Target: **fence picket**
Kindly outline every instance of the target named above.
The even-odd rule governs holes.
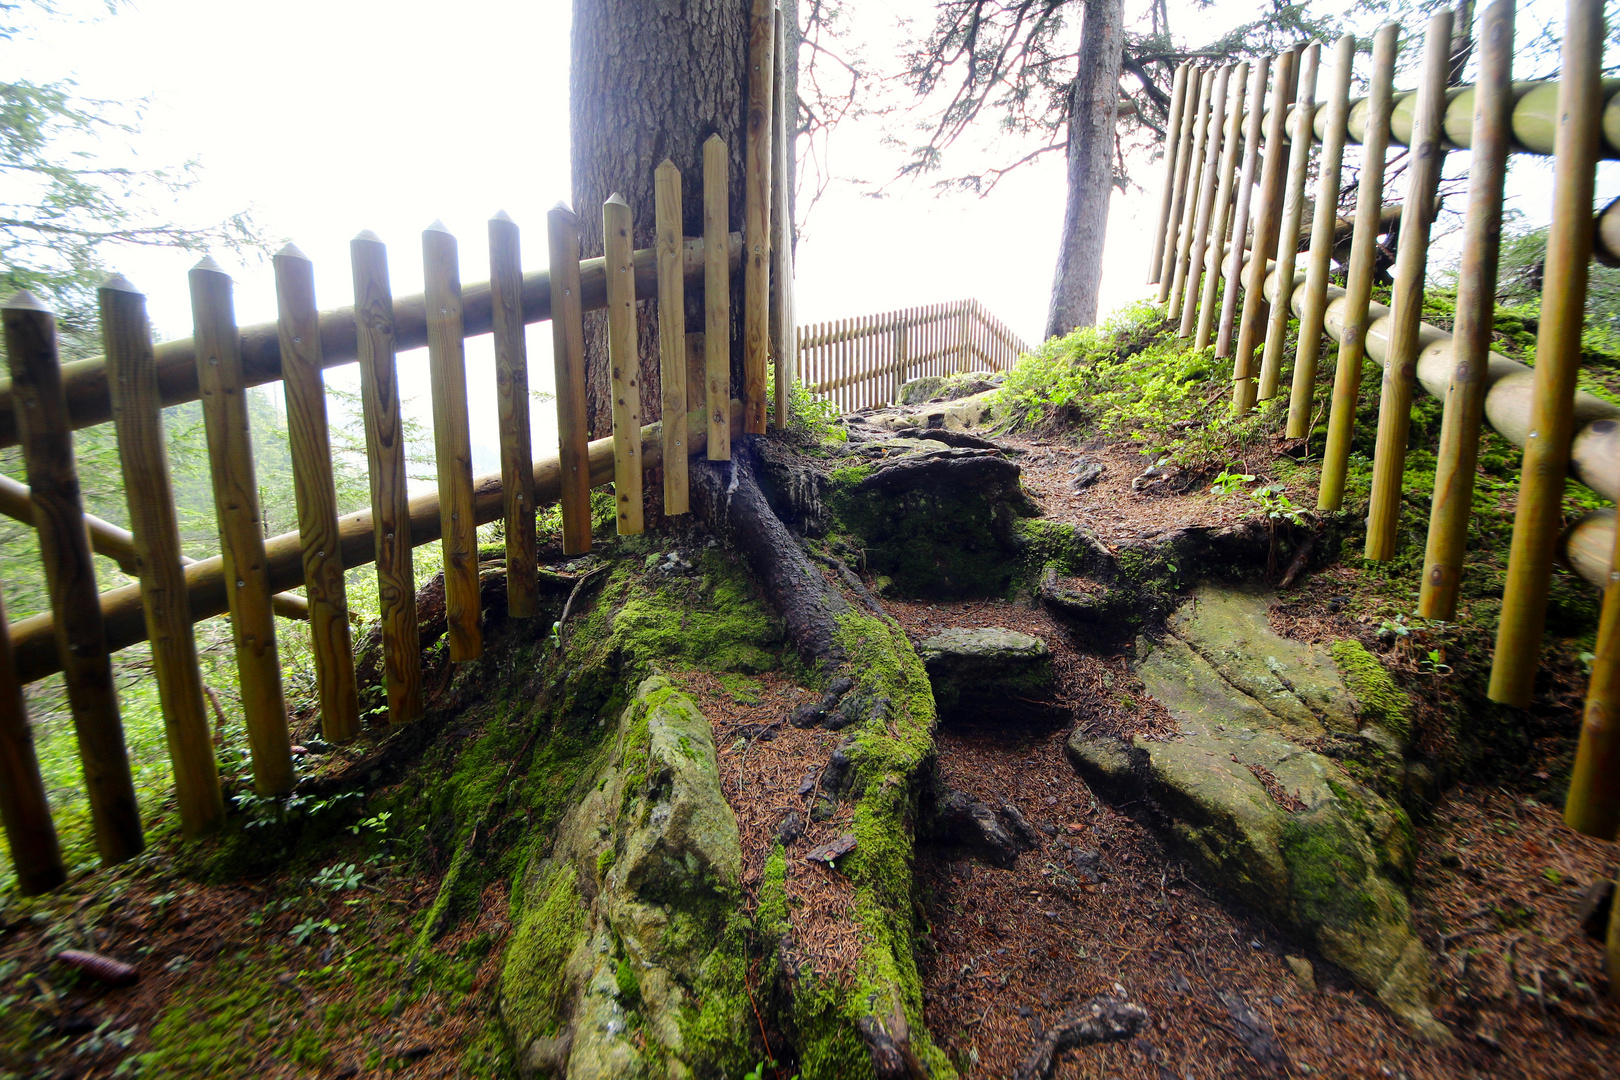
[[[1150,254],[1151,284],[1160,283],[1162,260],[1170,220],[1174,181],[1177,165],[1176,157],[1188,74],[1191,68],[1190,61],[1177,66],[1173,79],[1172,94],[1164,143],[1165,151],[1165,177],[1154,243]]]
[[[529,386],[519,228],[503,210],[488,221],[492,320],[501,464],[508,615],[517,618],[533,617],[537,607],[537,549]]]
[[[730,460],[729,406],[731,377],[730,366],[730,274],[727,262],[716,254],[726,250],[729,241],[728,160],[726,143],[717,135],[711,135],[703,147],[703,169],[705,337],[707,444],[707,460]]]
[[[610,375],[616,526],[618,535],[635,535],[644,531],[644,503],[640,449],[641,412],[635,290],[631,265],[632,213],[622,196],[615,192],[603,205],[603,234],[608,273],[607,339]],[[661,381],[666,421],[670,414],[670,389],[667,381]],[[662,285],[663,235],[659,233],[655,246],[660,263],[660,281]],[[660,380],[668,380],[668,358],[661,351]],[[671,466],[668,436],[664,440],[666,476]],[[660,340],[662,345],[664,312],[660,304]]]
[[[1167,302],[1173,282],[1176,253],[1179,242],[1180,222],[1184,215],[1185,194],[1189,170],[1194,129],[1193,117],[1202,76],[1202,70],[1194,68],[1189,70],[1183,104],[1178,144],[1174,157],[1174,185],[1164,245],[1160,263],[1159,289],[1156,301],[1162,304]]]
[[[588,452],[583,331],[579,273],[580,247],[578,217],[561,201],[548,212],[548,236],[559,448],[563,471],[561,507],[564,554],[573,555],[589,552],[592,542],[588,467],[586,457]]]
[[[4,827],[19,891],[24,896],[38,895],[60,886],[66,879],[66,871],[50,811],[20,683],[14,665],[3,599],[0,589],[0,826]]]
[[[1167,311],[1176,313],[1182,306],[1183,295],[1186,291],[1198,209],[1202,202],[1206,149],[1209,139],[1209,120],[1216,77],[1214,68],[1200,71],[1197,104],[1192,118],[1193,126],[1192,153],[1188,163],[1188,177],[1175,257],[1172,285],[1167,301]]]
[[[671,516],[689,512],[688,453],[684,278],[682,272],[682,221],[681,174],[668,158],[655,171],[655,229],[658,264],[658,306],[664,484],[663,489],[664,512]],[[626,258],[630,249],[629,231],[626,227]]]
[[[375,234],[365,230],[350,245],[355,300],[354,315],[369,473],[388,719],[393,725],[414,722],[422,713],[422,676],[406,468],[406,449],[395,352],[395,319],[385,246]]]
[[[1269,400],[1277,394],[1287,330],[1291,315],[1289,300],[1293,292],[1298,246],[1305,204],[1305,190],[1313,141],[1311,135],[1314,116],[1321,46],[1313,42],[1304,52],[1295,107],[1292,117],[1293,129],[1287,166],[1282,212],[1276,247],[1276,301],[1272,304],[1261,359],[1261,368],[1257,395],[1260,402]]]
[[[1248,61],[1241,61],[1229,75],[1230,96],[1226,104],[1226,119],[1218,166],[1218,183],[1210,219],[1211,229],[1205,253],[1205,274],[1193,347],[1201,350],[1210,343],[1218,307],[1217,299],[1230,221],[1238,152],[1249,69]]]
[[[1254,406],[1259,391],[1254,356],[1268,311],[1264,293],[1268,253],[1275,250],[1279,237],[1282,212],[1281,201],[1286,177],[1283,126],[1292,97],[1298,54],[1290,50],[1277,58],[1263,147],[1264,161],[1252,249],[1255,255],[1250,261],[1233,368],[1233,406],[1237,412],[1246,412]]]
[[[769,349],[770,193],[771,174],[774,13],[774,0],[752,0],[749,47],[749,80],[746,119],[744,237],[744,325],[743,329],[744,433],[763,434],[766,429],[767,358]]]
[[[1231,355],[1238,299],[1241,291],[1241,280],[1255,178],[1259,157],[1264,111],[1261,105],[1269,78],[1272,58],[1262,57],[1254,64],[1247,96],[1250,104],[1243,137],[1244,152],[1231,231],[1231,240],[1225,275],[1225,287],[1216,335],[1216,358],[1224,358]]]

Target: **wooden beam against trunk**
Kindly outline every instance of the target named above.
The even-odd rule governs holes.
[[[63,384],[73,430],[89,427],[112,419],[104,358],[94,357],[62,365]],[[163,406],[198,400],[195,343],[189,338],[156,344],[154,348]],[[279,329],[274,321],[242,327],[239,331],[245,386],[258,386],[281,379]],[[355,362],[359,355],[355,309],[344,307],[321,312],[319,320],[323,365],[333,367]],[[400,297],[393,302],[394,346],[402,352],[427,346],[427,304],[423,294]],[[463,331],[469,338],[491,333],[494,327],[493,287],[486,282],[463,287]],[[521,307],[524,321],[530,325],[551,319],[550,271],[538,271],[522,276]],[[582,259],[578,266],[582,310],[598,310],[606,307],[606,276],[603,258]],[[10,382],[0,378],[0,449],[17,443],[14,391]],[[701,282],[705,274],[705,240],[691,239],[683,245],[683,268],[688,283]],[[634,252],[637,295],[651,295],[655,285],[654,253],[651,247]],[[721,245],[730,271],[741,265],[743,244],[741,233],[724,233],[722,223]]]
[[[43,613],[10,624],[17,676],[25,684],[61,670],[51,614]],[[101,594],[99,610],[106,628],[107,649],[115,651],[145,639],[139,588],[133,584]],[[220,556],[186,566],[187,594],[193,623],[226,611],[226,583]],[[351,569],[374,561],[373,514],[368,508],[339,518],[339,541],[344,567]],[[295,531],[265,540],[266,562],[272,584],[284,586],[300,580],[302,572],[299,536]],[[441,523],[438,493],[434,490],[410,499],[405,531],[410,543],[416,547],[439,540]],[[505,504],[499,472],[477,478],[474,483],[474,514],[477,525],[499,519]],[[562,464],[554,454],[531,463],[538,506],[557,501],[562,489]],[[604,486],[614,479],[613,441],[610,437],[593,441],[588,445],[589,483]],[[662,466],[662,424],[642,427],[641,460],[645,471]],[[706,429],[697,413],[688,417],[693,454],[705,450]],[[733,439],[741,432],[742,406],[733,399],[728,416]]]
[[[115,274],[97,291],[103,339],[110,370],[121,473],[132,526],[149,641],[183,832],[189,839],[214,831],[223,824],[225,814],[192,626],[186,606],[180,538],[166,450],[166,441],[153,367],[152,340],[145,299],[127,280]]]
[[[748,93],[746,118],[744,234],[745,238],[743,355],[743,394],[746,434],[763,434],[766,429],[766,375],[769,346],[770,238],[769,224],[772,144],[774,0],[752,0],[748,64]]]
[[[0,309],[9,368],[22,408],[21,442],[51,608],[39,616],[46,630],[42,643],[65,675],[65,687],[76,734],[96,842],[104,864],[121,862],[143,851],[144,837],[123,735],[102,610],[99,605],[62,382],[55,318],[31,293],[19,292]],[[132,596],[137,625],[142,621],[138,586]]]
[[[1531,437],[1526,446],[1488,696],[1495,701],[1524,708],[1533,700],[1535,675],[1539,671],[1553,548],[1559,530],[1565,477],[1568,467],[1592,238],[1591,220],[1601,116],[1599,75],[1604,41],[1603,0],[1570,0],[1563,43],[1552,221],[1549,227],[1540,323],[1537,340]]]

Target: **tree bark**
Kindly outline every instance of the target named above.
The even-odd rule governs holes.
[[[667,156],[681,172],[683,229],[686,236],[702,236],[702,143],[718,133],[729,149],[729,229],[742,230],[750,0],[574,0],[570,78],[572,201],[581,221],[582,252],[589,258],[603,251],[601,205],[614,191],[622,194],[632,209],[634,247],[652,247],[655,232],[653,172]],[[611,413],[604,312],[586,313],[587,410],[592,438],[610,431]],[[656,304],[639,304],[640,399],[646,422],[661,419]],[[743,308],[739,275],[733,279],[731,340],[734,396],[741,379],[740,327]],[[687,290],[686,320],[689,331],[701,332],[705,325],[701,290]]]
[[[1077,76],[1071,90],[1068,120],[1068,186],[1066,211],[1046,330],[1048,338],[1096,322],[1107,219],[1114,177],[1115,134],[1123,47],[1123,0],[1087,0],[1084,9]]]

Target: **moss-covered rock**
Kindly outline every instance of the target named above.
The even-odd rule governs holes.
[[[1010,702],[1014,712],[1029,712],[1029,702],[1049,699],[1054,684],[1051,651],[1040,638],[1001,627],[948,629],[921,642],[918,648],[931,682],[936,708],[941,717],[958,716],[965,719],[1007,711]]]
[[[1379,725],[1404,747],[1410,739],[1410,723],[1407,696],[1396,684],[1382,664],[1357,641],[1345,638],[1330,645],[1331,655],[1357,705],[1361,722]]]

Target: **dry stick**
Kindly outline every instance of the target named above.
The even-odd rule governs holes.
[[[763,434],[766,429],[766,378],[769,343],[770,240],[769,229],[771,167],[774,12],[773,0],[752,0],[749,47],[749,87],[746,117],[744,239],[743,399],[745,408],[744,433]]]
[[[1246,288],[1234,359],[1233,382],[1233,407],[1238,413],[1246,412],[1254,406],[1257,394],[1254,364],[1254,355],[1267,313],[1263,287],[1266,271],[1264,254],[1275,250],[1280,229],[1285,166],[1283,147],[1283,127],[1288,111],[1298,56],[1292,50],[1278,57],[1266,127],[1264,149],[1265,156],[1252,250],[1263,254],[1251,262],[1249,283]],[[1257,98],[1252,107],[1260,108]]]
[[[207,256],[189,274],[202,407],[210,461],[213,494],[230,600],[229,604],[238,675],[257,794],[280,795],[290,792],[295,782],[267,570],[237,330],[235,322],[231,278]]]
[[[1313,125],[1324,129],[1319,167],[1320,176],[1307,263],[1305,300],[1301,311],[1286,436],[1292,439],[1304,438],[1308,435],[1321,347],[1332,254],[1337,234],[1337,212],[1342,174],[1345,126],[1356,46],[1354,35],[1343,35],[1336,44],[1334,83],[1324,112],[1319,112]]]
[[[312,263],[290,243],[274,258],[289,443],[304,564],[304,580],[311,611],[311,640],[323,734],[330,742],[346,742],[360,734],[360,721],[344,575],[337,549],[337,512]],[[183,603],[171,599],[173,625],[186,625],[185,637],[190,641],[190,624]],[[151,408],[157,408],[155,369],[150,375]],[[194,696],[201,711],[200,680]],[[181,583],[178,563],[173,573],[176,585]],[[106,350],[111,364],[111,344]]]
[[[1209,232],[1217,197],[1217,185],[1223,160],[1229,160],[1229,155],[1222,154],[1218,145],[1226,125],[1226,104],[1232,65],[1226,65],[1219,70],[1207,120],[1208,133],[1203,157],[1205,168],[1199,187],[1199,204],[1188,264],[1189,279],[1185,287],[1181,321],[1178,336],[1191,337],[1195,325],[1202,275],[1205,269]],[[1230,184],[1228,180],[1225,185],[1229,192]]]
[[[1305,191],[1311,149],[1313,144],[1312,131],[1321,46],[1314,42],[1304,52],[1298,95],[1291,119],[1293,126],[1282,215],[1276,247],[1277,272],[1280,282],[1293,283],[1305,203]],[[1262,362],[1257,398],[1263,402],[1276,396],[1290,312],[1288,304],[1277,304],[1272,307],[1262,357]]]
[[[718,135],[712,135],[703,145],[703,168],[705,343],[708,460],[730,460],[730,437],[725,405],[730,399],[730,279],[729,264],[725,254],[728,242],[728,200],[727,181],[728,161],[726,144]]]
[[[515,618],[531,618],[537,610],[537,542],[533,485],[528,364],[525,333],[519,228],[503,210],[488,222],[493,335],[503,495],[508,615]]]
[[[1479,439],[1486,393],[1500,242],[1503,195],[1510,147],[1509,126],[1514,26],[1514,0],[1499,0],[1486,11],[1480,23],[1480,80],[1476,90],[1469,191],[1453,338],[1453,369],[1445,403],[1419,607],[1421,617],[1449,621],[1455,616],[1472,507]]]
[[[187,609],[183,565],[145,298],[117,274],[97,290],[122,476],[139,565],[143,608],[183,832],[188,837],[204,836],[224,823],[224,807],[211,740],[192,625]]]
[[[1218,309],[1217,296],[1220,286],[1222,258],[1231,222],[1232,201],[1249,71],[1249,63],[1243,60],[1231,74],[1232,96],[1227,105],[1227,116],[1218,168],[1219,181],[1211,216],[1212,231],[1206,251],[1206,270],[1194,343],[1194,347],[1201,350],[1210,343]]]
[[[1199,72],[1197,106],[1192,116],[1193,132],[1192,152],[1188,162],[1188,177],[1173,269],[1172,286],[1167,301],[1167,313],[1173,314],[1181,308],[1184,293],[1193,292],[1187,286],[1196,221],[1202,201],[1203,179],[1207,170],[1205,166],[1206,147],[1209,137],[1211,101],[1217,74],[1214,69]]]
[[[1264,111],[1261,106],[1270,71],[1271,57],[1262,57],[1255,63],[1247,96],[1250,103],[1243,139],[1244,154],[1240,177],[1237,186],[1237,198],[1230,235],[1231,239],[1229,259],[1225,276],[1226,285],[1216,334],[1216,358],[1223,358],[1231,355],[1244,254],[1244,239],[1247,234],[1261,139]]]
[[[1184,213],[1185,198],[1194,129],[1193,115],[1201,71],[1184,64],[1187,70],[1186,89],[1181,110],[1179,130],[1173,129],[1167,132],[1167,138],[1177,140],[1172,152],[1170,182],[1172,195],[1163,246],[1159,259],[1157,303],[1166,303],[1173,283],[1175,256],[1179,241],[1179,225]]]
[[[1401,222],[1392,301],[1393,314],[1389,355],[1384,363],[1365,550],[1367,559],[1383,561],[1395,556],[1406,452],[1410,426],[1430,232],[1437,210],[1438,187],[1445,158],[1440,123],[1445,101],[1453,15],[1448,8],[1433,15],[1426,32],[1425,61],[1413,135],[1408,190]]]
[[[1164,144],[1166,148],[1164,177],[1158,221],[1155,228],[1155,238],[1150,257],[1150,284],[1159,284],[1173,197],[1174,178],[1176,174],[1180,127],[1186,93],[1187,76],[1191,68],[1190,63],[1182,63],[1175,71]]]
[[[416,605],[406,468],[406,448],[396,364],[395,320],[385,246],[372,232],[364,231],[350,243],[362,404],[370,482],[370,495],[389,723],[402,724],[419,720],[423,706],[420,639]]]
[[[776,427],[785,431],[791,422],[791,386],[797,375],[796,339],[793,326],[793,276],[791,208],[788,189],[789,139],[786,107],[774,109],[772,169],[772,262],[773,296],[771,325],[775,374]],[[773,99],[780,104],[786,102],[787,52],[782,8],[775,12],[774,85]],[[681,230],[677,227],[677,245]]]
[[[1525,451],[1510,555],[1488,694],[1493,701],[1523,707],[1532,701],[1535,674],[1539,667],[1553,549],[1559,528],[1564,484],[1570,455],[1575,383],[1579,367],[1589,261],[1592,249],[1591,217],[1601,109],[1600,74],[1603,33],[1602,0],[1570,0],[1564,37],[1554,190],[1535,364],[1532,430]]]
[[[441,495],[441,540],[450,661],[455,664],[475,659],[483,653],[476,527],[472,520],[472,464],[463,334],[462,305],[457,242],[440,221],[423,232],[424,282],[428,302],[429,362],[438,485]]]
[[[1389,126],[1388,120],[1399,25],[1387,22],[1374,36],[1373,67],[1363,146],[1364,160],[1360,179],[1343,317],[1345,328],[1340,341],[1331,410],[1320,475],[1318,510],[1336,511],[1341,507],[1366,345],[1367,315],[1372,286]]]
[[[658,309],[663,430],[665,441],[663,498],[665,515],[685,514],[689,508],[686,415],[685,295],[680,260],[682,224],[681,174],[668,158],[658,168],[655,175],[655,223],[658,258]]]
[[[52,890],[66,881],[66,873],[43,782],[21,688],[14,665],[3,602],[0,595],[0,823],[4,828],[20,893],[28,897]]]
[[[588,469],[586,462],[587,431],[583,329],[578,274],[580,244],[578,217],[560,201],[548,214],[548,239],[551,273],[555,377],[560,457],[563,464],[563,493],[560,501],[563,529],[563,554],[576,556],[592,549]]]
[[[603,205],[603,233],[608,272],[607,338],[610,375],[612,434],[614,450],[614,482],[617,535],[637,535],[644,530],[642,467],[639,458],[639,435],[642,422],[639,381],[640,360],[638,350],[634,284],[629,265],[632,242],[632,212],[621,195],[615,191]],[[669,396],[669,356],[662,356],[661,373],[666,408]],[[655,246],[662,255],[662,234]]]

